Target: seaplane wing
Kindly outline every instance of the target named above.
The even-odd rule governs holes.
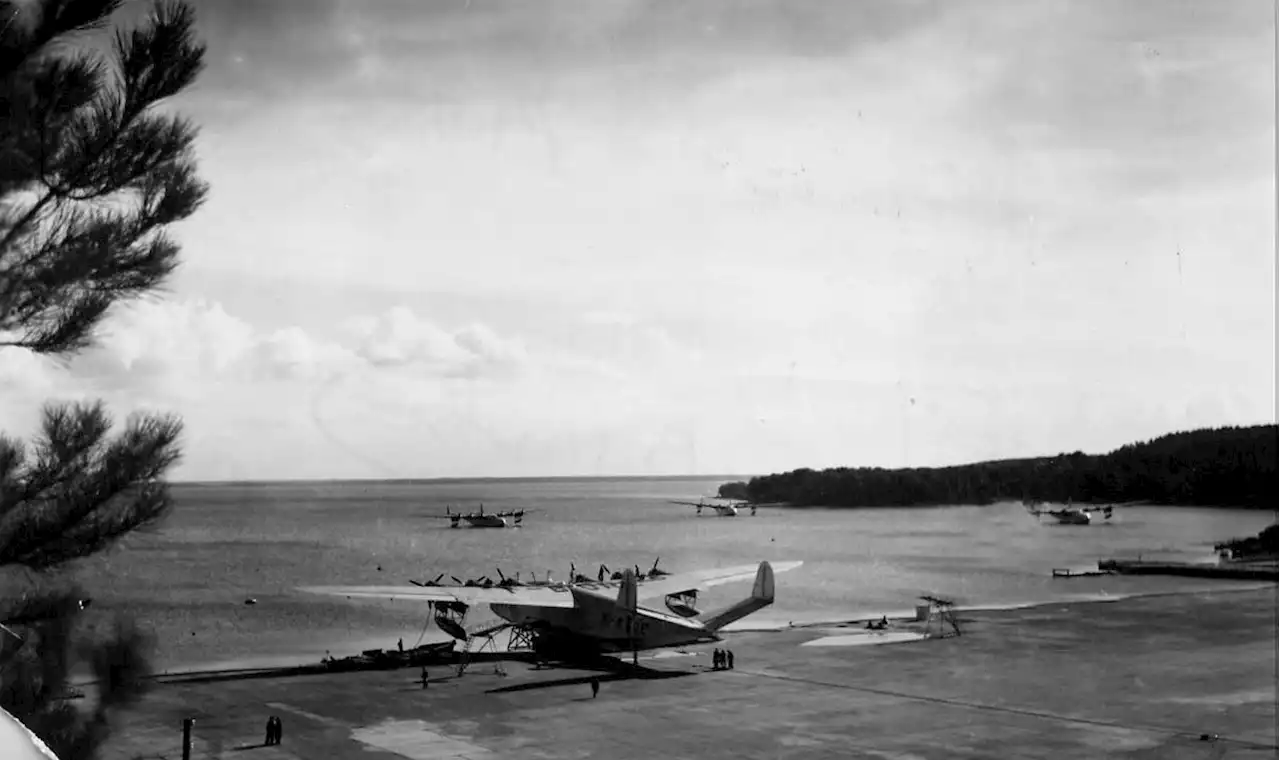
[[[710,570],[681,572],[659,577],[647,579],[637,584],[637,598],[645,599],[671,595],[711,587],[742,580],[750,580],[756,577],[760,565],[744,565]],[[775,574],[794,569],[802,565],[802,561],[770,563]]]
[[[460,602],[470,606],[485,604],[507,604],[542,607],[573,608],[576,604],[567,584],[548,585],[482,586],[310,586],[297,589],[306,593],[351,598],[363,598],[387,600],[409,600],[423,602]],[[756,578],[759,565],[743,565],[717,569],[676,573],[644,580],[637,583],[637,599],[651,599]],[[602,582],[590,581],[575,583],[576,587],[611,595],[617,593],[622,582],[610,580]],[[774,573],[786,572],[802,565],[801,561],[771,563]]]
[[[431,587],[409,586],[322,586],[300,587],[300,591],[307,593],[350,598],[364,598],[390,600],[407,600],[425,602],[460,602],[470,606],[485,604],[510,604],[549,607],[574,608],[574,599],[567,586],[557,584],[548,586],[519,586],[507,587],[449,586]]]

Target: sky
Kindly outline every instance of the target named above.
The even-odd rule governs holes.
[[[212,192],[203,208],[173,228],[184,262],[163,293],[113,310],[93,347],[63,362],[0,348],[0,418],[9,434],[30,435],[44,400],[102,398],[120,421],[136,410],[180,413],[186,426],[177,480],[764,473],[809,466],[928,466],[1073,451],[1101,452],[1179,429],[1276,422],[1276,5],[1268,0],[1220,2],[1161,0],[997,0],[842,2],[619,0],[207,0],[195,3],[208,66],[194,86],[167,105],[199,124],[198,161]],[[120,12],[130,24],[147,6],[134,1]]]

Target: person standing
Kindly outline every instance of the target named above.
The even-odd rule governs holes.
[[[591,690],[593,699],[597,697],[600,687],[598,679],[593,677],[590,681]]]
[[[727,660],[727,669],[734,669],[734,656],[731,650],[725,649],[725,656]]]

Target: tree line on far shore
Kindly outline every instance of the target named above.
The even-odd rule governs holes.
[[[939,468],[833,468],[820,471],[804,468],[721,485],[720,496],[760,503],[783,502],[796,506],[849,507],[985,504],[1008,499],[1095,503],[1144,501],[1158,504],[1215,506],[1277,509],[1277,446],[1280,430],[1277,425],[1223,427],[1172,433],[1145,442],[1129,444],[1107,454],[1090,455],[1079,452],[1046,457],[993,461]]]

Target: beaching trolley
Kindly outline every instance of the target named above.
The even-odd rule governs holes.
[[[950,635],[960,636],[962,633],[958,618],[954,610],[955,604],[954,600],[928,595],[921,595],[920,599],[928,604],[928,610],[925,622],[924,638],[944,638]]]
[[[461,677],[465,672],[470,664],[473,656],[490,652],[494,657],[494,675],[507,676],[495,639],[498,634],[505,630],[515,628],[509,623],[504,623],[473,632],[466,638],[458,659],[457,676]],[[476,641],[481,642],[475,646]]]

